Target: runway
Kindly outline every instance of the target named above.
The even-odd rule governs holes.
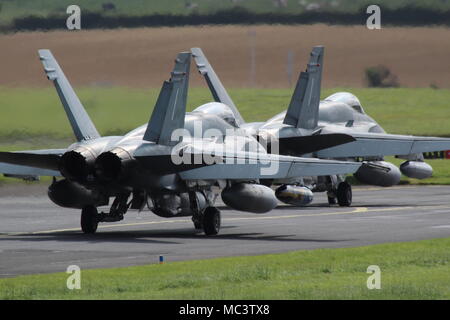
[[[399,186],[390,188],[360,187],[354,188],[352,208],[328,207],[325,194],[316,194],[313,206],[302,208],[280,205],[269,214],[257,215],[235,211],[222,206],[218,207],[222,213],[222,229],[217,237],[205,237],[202,232],[195,231],[189,217],[166,219],[157,217],[149,211],[127,213],[123,222],[100,225],[96,235],[84,235],[79,228],[80,210],[64,209],[56,206],[45,196],[45,190],[34,192],[32,196],[15,196],[5,191],[0,198],[0,277],[10,277],[23,274],[65,272],[69,265],[77,265],[82,269],[120,267],[157,263],[161,254],[167,262],[230,256],[254,255],[320,248],[352,247],[387,242],[407,241],[433,238],[450,237],[450,186]],[[26,188],[20,194],[26,194]]]

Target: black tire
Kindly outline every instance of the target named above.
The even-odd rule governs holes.
[[[352,191],[351,186],[349,183],[345,182],[341,182],[338,186],[337,193],[336,193],[339,206],[351,206],[352,202]]]
[[[92,234],[96,232],[98,225],[98,212],[95,206],[87,206],[82,209],[81,218],[81,227],[82,231],[86,234]]]
[[[221,216],[220,212],[217,208],[213,207],[209,207],[205,209],[203,220],[203,229],[206,235],[209,236],[216,235],[219,233],[221,224]]]
[[[337,202],[335,197],[332,197],[328,196],[328,204],[331,205],[335,205]]]

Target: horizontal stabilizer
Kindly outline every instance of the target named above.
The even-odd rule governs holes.
[[[15,165],[6,163],[0,163],[0,173],[7,177],[11,177],[20,179],[29,180],[36,180],[40,176],[61,176],[60,172],[56,170],[52,170],[44,169],[33,167],[19,165]]]
[[[49,150],[38,150],[34,151],[12,152],[0,152],[0,162],[15,165],[31,167],[49,170],[59,171],[59,161],[61,156],[65,150],[59,149],[53,149]],[[20,174],[20,172],[16,172],[13,174]],[[3,173],[9,173],[7,172],[0,172]]]

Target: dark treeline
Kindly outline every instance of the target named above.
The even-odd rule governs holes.
[[[100,13],[82,12],[81,19],[82,29],[100,29],[123,28],[174,26],[222,25],[229,24],[245,25],[260,24],[305,24],[322,23],[334,25],[365,25],[368,15],[365,7],[357,13],[329,12],[320,12],[316,11],[297,14],[271,13],[254,13],[242,8],[235,8],[230,10],[225,10],[210,14],[194,14],[186,15],[156,14],[140,16],[129,16],[125,15],[105,16]],[[403,26],[450,25],[450,11],[437,11],[432,9],[412,7],[406,7],[395,9],[381,9],[381,19],[382,25]],[[66,28],[66,20],[69,15],[52,15],[47,17],[29,16],[15,19],[11,25],[4,28],[4,31],[49,30]]]

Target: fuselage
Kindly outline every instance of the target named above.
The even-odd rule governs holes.
[[[287,125],[283,123],[286,115],[286,111],[281,112],[265,122],[260,122],[248,123],[241,127],[249,134],[263,136],[267,136],[286,137],[298,135],[309,135],[318,132],[322,134],[337,133],[349,134],[350,135],[359,133],[378,134],[382,134],[387,133],[373,118],[366,114],[357,97],[352,94],[345,92],[339,92],[328,97],[320,102],[317,128],[313,130],[305,130]],[[384,161],[383,157],[375,154],[369,156],[338,158],[337,159],[355,161],[369,161],[368,165],[362,165],[360,169],[355,175],[358,179],[365,183],[383,186],[390,186],[399,183],[401,175],[399,168],[392,164]],[[429,165],[423,162],[416,161],[406,162],[402,166],[402,172],[412,177],[427,177],[431,175],[432,169]],[[416,155],[411,155],[412,160],[421,159],[421,154]],[[384,167],[385,170],[379,170]]]

